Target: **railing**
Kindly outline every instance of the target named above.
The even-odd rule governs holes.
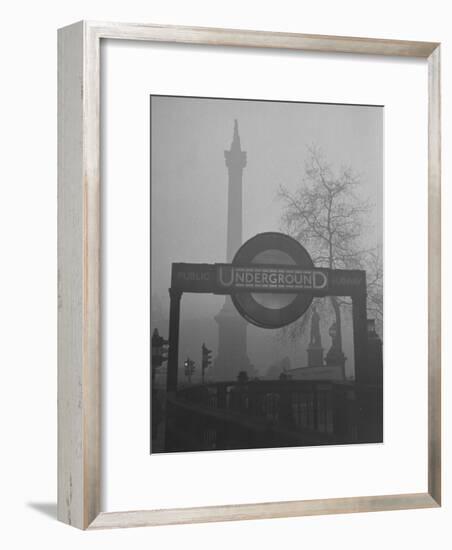
[[[167,420],[165,450],[169,451],[186,450],[229,449],[333,444],[382,441],[382,399],[381,386],[359,386],[353,382],[339,382],[284,380],[253,380],[245,382],[219,382],[182,388],[173,396],[169,396],[166,405]]]

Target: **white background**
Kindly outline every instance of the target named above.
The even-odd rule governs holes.
[[[451,200],[447,184],[450,175],[452,64],[449,53],[451,44],[449,16],[446,2],[353,2],[251,2],[149,2],[129,0],[122,10],[114,9],[109,2],[98,0],[58,3],[44,1],[39,3],[17,2],[3,12],[1,114],[2,155],[1,246],[3,263],[0,307],[2,324],[0,349],[2,370],[1,415],[2,431],[1,504],[2,528],[0,539],[6,548],[38,546],[48,548],[144,548],[152,544],[161,548],[228,548],[252,544],[262,548],[312,546],[319,548],[343,547],[356,549],[404,546],[408,548],[449,548],[451,512],[449,494],[452,488],[447,468],[451,438],[448,424],[451,390],[448,369],[450,346],[447,341],[452,296],[444,284],[444,464],[444,507],[440,510],[413,511],[186,526],[90,533],[81,533],[54,521],[56,490],[56,28],[82,18],[248,28],[283,31],[443,41],[443,138],[444,240],[447,244],[451,228],[450,214]],[[450,253],[444,245],[444,282],[450,277]],[[415,323],[417,309],[413,307],[406,316]]]
[[[105,511],[211,505],[364,495],[425,492],[427,488],[427,152],[427,64],[423,61],[333,55],[268,52],[240,49],[189,48],[171,45],[146,45],[140,42],[108,41],[103,47],[103,82],[103,227],[104,245],[103,268],[104,308],[103,371],[104,494]],[[149,413],[149,262],[149,91],[157,94],[260,98],[384,105],[384,307],[385,311],[384,358],[384,444],[203,453],[177,453],[170,456],[148,455]],[[415,295],[420,317],[414,324],[405,322]],[[415,256],[419,269],[405,270]],[[410,238],[400,226],[401,210]],[[165,235],[154,234],[154,239],[166,239]],[[408,193],[410,208],[405,208]],[[168,479],[173,489],[168,492]]]

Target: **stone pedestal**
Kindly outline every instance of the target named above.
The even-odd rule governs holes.
[[[324,366],[323,353],[323,348],[316,346],[310,346],[307,348],[308,362],[308,367],[320,367]]]
[[[331,347],[326,356],[326,365],[329,366],[340,366],[344,367],[345,365],[346,358],[342,351],[339,350],[333,347]]]
[[[332,346],[328,352],[326,358],[326,366],[333,367],[341,367],[344,380],[345,378],[345,364],[346,358],[342,351],[337,349],[336,347]]]

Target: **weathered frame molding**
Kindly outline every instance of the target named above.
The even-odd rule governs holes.
[[[206,28],[134,24],[86,22],[82,21],[58,30],[58,338],[58,519],[81,529],[91,529],[221,521],[437,507],[441,505],[441,205],[440,44],[436,43]],[[428,182],[428,448],[428,490],[424,493],[264,503],[177,509],[117,512],[102,512],[100,502],[100,396],[101,390],[100,367],[100,123],[100,42],[102,38],[261,48],[277,48],[309,51],[415,57],[428,60],[429,101]]]

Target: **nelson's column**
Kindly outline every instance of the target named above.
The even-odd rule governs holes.
[[[247,323],[236,310],[231,300],[230,296],[226,296],[224,305],[216,317],[219,330],[218,353],[213,366],[212,375],[215,380],[236,380],[239,371],[246,371],[251,375],[252,368],[247,355]],[[246,151],[242,152],[237,120],[235,120],[233,138],[230,149],[224,152],[226,165],[228,172],[228,208],[227,231],[227,255],[226,260],[229,264],[242,244],[242,174],[247,162]]]

